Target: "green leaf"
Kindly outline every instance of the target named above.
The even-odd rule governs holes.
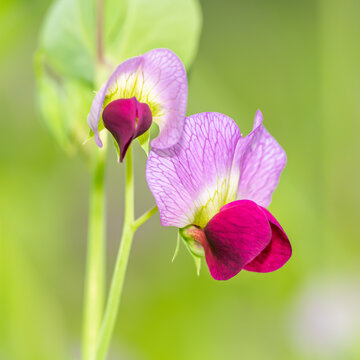
[[[87,35],[88,29],[85,29],[80,17],[80,9],[76,0],[58,0],[51,8],[47,16],[40,34],[40,42],[39,46],[46,58],[46,61],[59,73],[67,77],[77,78],[91,84],[94,82],[95,65],[95,43],[94,39],[89,39]]]
[[[182,60],[187,68],[189,69],[197,50],[198,43],[202,22],[201,10],[197,0],[133,0],[129,2],[127,10],[124,27],[113,40],[107,44],[108,53],[112,60],[124,59],[135,56],[155,48],[168,48],[174,51]]]
[[[155,48],[169,48],[178,54],[183,61],[188,71],[196,53],[202,24],[202,18],[200,6],[197,0],[133,0],[129,1],[123,0],[104,0],[102,14],[103,29],[102,29],[105,58],[111,61],[113,68],[122,61],[130,57],[137,56]],[[96,49],[98,20],[101,13],[98,8],[98,0],[79,0],[80,23],[83,30],[83,39],[86,39],[90,49]]]
[[[127,14],[128,2],[127,0],[78,0],[79,6],[80,21],[85,32],[85,37],[92,48],[96,49],[97,45],[98,17],[102,15],[102,20],[101,20],[103,27],[101,30],[103,37],[103,43],[106,49],[108,44],[113,44],[118,38],[123,28]],[[99,9],[100,4],[105,8]]]
[[[93,96],[91,89],[88,85],[80,81],[76,80],[62,78],[46,65],[43,54],[37,53],[35,62],[37,85],[37,96],[39,111],[44,121],[58,142],[66,151],[70,153],[74,151],[76,147],[81,146],[86,138],[88,130],[86,122],[86,118]]]
[[[70,151],[71,145],[68,138],[69,126],[68,119],[63,117],[62,110],[62,105],[64,97],[64,93],[57,82],[51,77],[46,75],[42,60],[43,59],[41,54],[37,54],[35,63],[37,80],[37,96],[39,111],[45,123],[60,144],[65,150]]]

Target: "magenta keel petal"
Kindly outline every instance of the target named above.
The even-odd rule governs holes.
[[[120,155],[120,162],[122,162],[127,150],[133,139],[139,136],[145,132],[150,128],[152,120],[151,112],[148,105],[143,103],[139,103],[135,97],[128,99],[121,99],[113,101],[106,106],[102,114],[104,125],[112,134],[119,147]]]
[[[135,129],[134,138],[136,138],[141,135],[145,133],[150,127],[152,123],[152,115],[151,111],[149,107],[146,103],[143,103],[137,102],[137,111],[136,115],[137,121]]]
[[[272,236],[271,241],[267,247],[251,262],[244,267],[245,270],[256,272],[269,272],[274,271],[282,267],[290,258],[292,254],[292,250],[291,245],[287,236],[284,231],[280,225],[270,212],[264,208],[261,208],[267,217],[271,227],[272,232]]]
[[[206,237],[206,242],[202,244],[205,249],[205,257],[212,277],[217,280],[226,280],[234,276],[238,273],[267,247],[271,239],[271,230],[268,219],[260,207],[251,201],[246,200],[236,201],[236,206],[229,207],[215,215],[209,222],[204,230]]]

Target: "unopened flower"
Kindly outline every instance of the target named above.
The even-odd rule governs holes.
[[[180,233],[187,243],[193,255],[197,257],[204,255],[211,274],[216,280],[225,280],[235,276],[241,269],[258,272],[268,272],[276,270],[285,264],[291,256],[291,246],[287,236],[278,222],[266,208],[270,203],[272,194],[278,183],[280,174],[286,163],[286,153],[262,125],[262,115],[259,110],[256,115],[253,130],[249,135],[243,138],[238,127],[232,119],[219,113],[204,113],[191,116],[186,119],[182,138],[178,144],[166,150],[152,150],[148,159],[146,173],[148,184],[154,196],[160,212],[162,226],[175,226],[180,228]]]
[[[159,136],[150,143],[158,149],[165,149],[177,143],[183,130],[187,101],[187,80],[185,68],[178,56],[168,49],[156,49],[148,52],[143,55],[129,59],[119,65],[94,98],[88,118],[88,124],[95,136],[95,140],[98,146],[103,146],[98,132],[105,127],[111,132],[118,146],[120,154],[120,161],[122,161],[131,142],[148,131],[153,121],[160,127]]]

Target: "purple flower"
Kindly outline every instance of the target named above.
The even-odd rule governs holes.
[[[99,136],[99,131],[105,127],[111,132],[119,147],[120,153],[120,162],[124,157],[127,149],[133,139],[147,132],[153,121],[160,127],[159,136],[150,143],[153,147],[159,149],[165,149],[177,143],[183,130],[187,101],[187,79],[185,69],[180,59],[171,51],[167,49],[156,49],[148,52],[143,55],[129,59],[119,65],[94,98],[88,118],[88,125],[94,133],[97,145],[101,148],[102,142]]]
[[[266,208],[271,203],[271,196],[278,183],[280,175],[286,163],[286,153],[262,125],[262,115],[259,110],[256,114],[252,133],[242,138],[239,128],[231,118],[219,113],[202,113],[191,116],[186,119],[182,138],[178,144],[166,150],[152,150],[148,159],[146,173],[148,184],[154,196],[160,212],[162,226],[175,226],[181,229],[180,233],[190,246],[191,251],[196,257],[204,253],[211,275],[218,280],[225,280],[234,276],[243,269],[258,272],[268,272],[276,270],[285,264],[291,256],[291,245],[282,227]]]

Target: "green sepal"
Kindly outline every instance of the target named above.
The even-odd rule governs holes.
[[[204,256],[204,250],[202,246],[202,245],[192,238],[186,235],[186,229],[188,228],[186,228],[179,229],[179,237],[182,238],[185,245],[192,257],[194,261],[197,273],[198,277],[199,276],[201,267],[201,260]]]
[[[147,156],[149,155],[150,143],[150,129],[145,132],[145,133],[141,135],[137,138],[142,149],[143,149]]]
[[[118,144],[113,136],[111,134],[111,136],[113,140],[114,145],[116,150],[117,157],[117,161],[120,162],[120,149]]]
[[[201,257],[193,253],[193,252],[190,247],[188,243],[184,240],[184,243],[186,247],[191,255],[193,259],[195,264],[196,270],[198,276],[200,275],[201,263]]]
[[[172,259],[172,262],[174,262],[174,261],[177,256],[179,251],[180,245],[181,236],[179,232],[178,233],[176,245],[175,251]]]
[[[192,237],[188,234],[187,230],[195,226],[191,225],[178,230],[182,238],[189,248],[192,253],[196,256],[200,258],[205,256],[204,249],[202,245]]]

